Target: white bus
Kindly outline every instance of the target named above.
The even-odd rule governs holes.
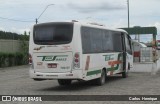
[[[54,79],[58,80],[59,85],[67,85],[71,84],[72,80],[84,80],[82,81],[94,80],[97,85],[104,85],[106,76],[111,76],[117,74],[121,74],[123,78],[126,78],[128,74],[128,70],[130,70],[133,66],[132,48],[131,43],[131,39],[129,35],[124,30],[114,29],[109,29],[104,26],[97,25],[88,23],[82,23],[73,21],[75,22],[54,22],[38,24],[34,25],[30,36],[29,51],[29,62],[31,66],[30,69],[30,78],[37,80],[47,80]]]

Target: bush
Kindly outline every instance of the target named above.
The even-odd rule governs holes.
[[[0,52],[0,67],[5,67],[19,65],[21,65],[28,64],[24,62],[24,58],[25,58],[24,54],[19,52],[15,53],[4,53]]]
[[[22,53],[17,53],[19,52],[15,53],[16,58],[15,56],[16,64],[17,65],[22,65],[23,63],[23,57],[24,57]]]
[[[5,66],[5,62],[7,61],[5,61],[8,56],[8,54],[6,53],[0,53],[0,67],[1,67]]]
[[[15,54],[10,53],[8,56],[9,60],[9,66],[14,66],[15,64],[14,63],[15,59],[14,61]]]

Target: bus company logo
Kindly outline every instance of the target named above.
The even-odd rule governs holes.
[[[2,101],[11,101],[11,96],[2,96]]]
[[[102,55],[105,56],[105,61],[114,60],[114,56],[113,58],[114,54],[109,54],[111,55]]]
[[[42,61],[66,61],[68,59],[66,57],[69,55],[59,55],[57,56],[36,56],[38,57],[42,57]]]

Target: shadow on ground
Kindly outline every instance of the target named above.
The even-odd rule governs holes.
[[[62,90],[62,92],[67,91],[77,91],[84,90],[92,88],[99,87],[99,86],[94,83],[94,80],[90,81],[73,81],[71,85],[66,86],[62,86],[58,85],[58,84],[57,82],[57,86],[51,87],[50,88],[38,89],[41,91],[57,91],[61,92]],[[106,79],[106,83],[104,84],[107,84],[122,80],[123,80],[123,78],[119,76],[116,76],[112,77],[107,77]]]

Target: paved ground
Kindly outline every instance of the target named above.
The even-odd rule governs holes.
[[[119,76],[115,77],[109,77],[106,82],[105,85],[101,86],[97,86],[90,82],[79,82],[75,81],[72,85],[64,87],[65,86],[59,86],[57,82],[58,81],[53,80],[39,81],[33,81],[33,80],[29,78],[29,67],[27,66],[22,66],[18,67],[14,67],[10,68],[0,69],[0,95],[160,95],[160,73],[158,73],[154,76],[149,73],[130,73],[128,78],[124,79]],[[101,103],[103,104],[108,103],[106,102],[63,102],[57,101],[59,102],[54,102],[54,104],[82,104],[80,103],[87,104],[93,104]],[[146,104],[150,103],[151,104],[156,103],[154,104],[159,104],[159,102],[108,102],[110,104],[125,104],[123,103],[130,104],[140,104],[138,103]],[[20,102],[23,104],[27,104],[31,102],[29,102]],[[42,104],[45,102],[38,102],[34,104]],[[17,104],[17,102],[13,102],[11,103]],[[2,104],[5,102],[0,102],[0,104]],[[53,102],[49,102],[47,103],[52,103],[53,104]]]

